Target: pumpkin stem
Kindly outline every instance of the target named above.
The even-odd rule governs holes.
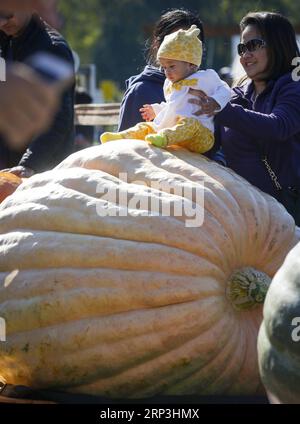
[[[227,297],[230,301],[235,309],[239,311],[243,311],[255,308],[257,306],[263,303],[267,292],[271,282],[271,278],[265,273],[250,267],[245,267],[237,271],[230,277],[226,291]]]

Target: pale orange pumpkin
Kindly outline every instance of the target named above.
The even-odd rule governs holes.
[[[219,394],[244,395],[258,393],[261,389],[256,352],[257,334],[262,318],[262,304],[269,282],[289,251],[297,243],[294,221],[277,201],[252,186],[234,173],[201,156],[176,148],[165,151],[151,147],[141,141],[127,140],[90,148],[72,155],[54,170],[32,177],[1,205],[0,212],[0,316],[6,319],[8,342],[0,344],[0,375],[12,384],[23,384],[38,388],[57,388],[68,391],[118,397],[136,398],[155,395]],[[174,209],[178,202],[195,206],[199,199],[193,194],[193,202],[184,198],[188,188],[203,190],[204,181],[204,221],[201,226],[187,227],[188,213],[176,216]],[[170,216],[148,210],[145,204],[139,207],[137,193],[140,199],[160,200],[164,207],[170,206]],[[154,182],[163,185],[174,184],[175,194],[166,192],[165,188],[150,188]],[[110,194],[119,189],[120,197],[116,200],[105,198],[103,194],[107,188]]]
[[[7,197],[13,193],[16,189],[22,182],[21,178],[11,173],[7,172],[0,172],[0,203]]]

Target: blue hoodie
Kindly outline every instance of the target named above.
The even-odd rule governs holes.
[[[219,142],[222,144],[227,164],[233,170],[263,191],[279,199],[279,194],[261,159],[264,152],[282,187],[286,188],[290,186],[300,189],[300,82],[293,81],[290,73],[284,75],[275,81],[270,81],[264,91],[258,95],[256,99],[253,99],[254,87],[252,82],[235,88],[231,101],[216,117],[216,123],[222,126]]]
[[[131,127],[142,121],[141,113],[138,110],[145,104],[159,103],[165,101],[163,91],[163,86],[165,79],[165,75],[157,68],[147,65],[141,74],[130,77],[126,82],[126,90],[121,104],[119,126],[118,131],[126,130]]]

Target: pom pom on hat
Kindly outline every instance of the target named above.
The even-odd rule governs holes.
[[[202,43],[198,36],[200,33],[200,29],[195,26],[197,25],[193,25],[187,30],[180,29],[173,33],[166,35],[158,51],[157,56],[158,61],[160,58],[177,60],[186,62],[191,63],[195,65],[200,66],[202,59]]]

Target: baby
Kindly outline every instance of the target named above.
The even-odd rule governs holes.
[[[214,143],[214,124],[212,116],[205,115],[195,116],[194,105],[188,102],[190,88],[201,90],[209,97],[213,98],[221,111],[230,99],[231,92],[229,86],[221,80],[215,71],[210,69],[203,71],[198,71],[202,58],[202,44],[198,37],[200,31],[194,24],[188,30],[181,29],[166,36],[157,53],[157,58],[166,75],[164,86],[164,93],[166,101],[159,104],[145,105],[141,108],[142,118],[149,122],[142,122],[127,130],[117,133],[104,132],[100,138],[102,143],[120,139],[142,139],[158,147],[164,148],[174,144],[182,146],[194,152],[203,153],[211,149]]]

